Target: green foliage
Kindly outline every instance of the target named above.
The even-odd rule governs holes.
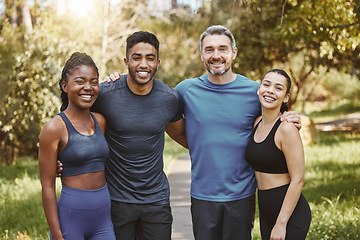
[[[352,76],[349,74],[337,71],[333,69],[332,69],[327,73],[326,73],[324,82],[323,82],[322,86],[332,94],[330,95],[337,100],[344,99],[349,99],[353,100],[357,98],[358,99],[360,99],[360,83],[359,79],[354,76]]]
[[[360,230],[359,226],[360,220],[360,212],[358,207],[360,202],[360,163],[357,157],[360,153],[360,135],[350,134],[322,134],[320,143],[305,148],[306,162],[306,170],[304,194],[311,204],[312,212],[312,223],[308,239],[359,239],[360,235]]]
[[[10,166],[4,166],[0,167],[0,196],[1,194],[0,203],[0,239],[19,239],[16,237],[21,235],[30,237],[30,239],[48,239],[48,228],[42,206],[41,193],[41,185],[39,179],[39,175],[37,162],[32,160],[31,158],[27,158],[14,165]],[[60,187],[60,181],[56,184]],[[58,195],[60,189],[58,187]]]
[[[116,5],[112,5],[109,12],[104,11],[106,1],[96,1],[95,7],[85,16],[70,13],[59,15],[42,1],[35,1],[35,5],[30,8],[33,19],[33,32],[27,36],[22,28],[10,24],[10,17],[5,14],[0,23],[0,82],[3,86],[0,90],[0,99],[4,99],[5,107],[0,109],[0,150],[5,153],[1,157],[11,163],[16,155],[35,154],[39,127],[56,113],[59,105],[58,99],[57,80],[65,59],[74,51],[86,52],[92,56],[100,69],[100,79],[115,71],[127,72],[123,61],[125,53],[125,40],[133,31],[146,30],[155,33],[160,41],[160,52],[161,64],[156,76],[170,86],[174,86],[184,79],[199,76],[207,72],[200,59],[199,44],[199,36],[209,25],[220,24],[229,27],[236,39],[238,50],[238,55],[233,64],[234,72],[242,74],[254,80],[260,79],[266,71],[273,67],[284,68],[290,73],[294,83],[293,102],[298,100],[307,101],[315,99],[322,93],[327,93],[324,98],[340,95],[333,99],[348,98],[358,95],[358,85],[355,79],[340,74],[333,77],[325,73],[332,67],[347,73],[359,74],[360,58],[360,37],[359,30],[360,8],[356,0],[347,0],[316,1],[308,0],[274,0],[268,1],[252,0],[221,0],[203,1],[204,5],[196,13],[187,7],[172,9],[161,17],[152,16],[148,11],[146,0],[138,1],[124,0]],[[343,78],[344,82],[339,82],[336,77]],[[323,65],[326,71],[322,71]]]
[[[0,113],[0,122],[1,150],[5,153],[4,157],[9,165],[14,160],[15,154],[24,155],[35,155],[37,151],[38,136],[42,126],[59,110],[59,93],[58,82],[60,78],[61,68],[69,54],[69,50],[68,43],[55,37],[46,29],[41,27],[29,35],[23,35],[25,39],[14,39],[24,44],[20,51],[15,51],[8,58],[3,60],[4,65],[12,64],[11,71],[7,72],[1,73],[2,82],[7,82],[7,90],[2,94],[5,101]],[[16,29],[7,29],[7,31],[16,31]]]

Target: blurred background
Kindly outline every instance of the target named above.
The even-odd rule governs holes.
[[[360,0],[113,0],[0,0],[0,204],[0,239],[46,239],[47,227],[42,210],[37,165],[38,136],[43,125],[59,112],[60,102],[59,83],[62,67],[74,51],[85,52],[92,56],[100,70],[101,79],[116,71],[127,72],[124,63],[126,38],[135,31],[144,30],[154,33],[160,41],[160,68],[155,77],[172,86],[187,78],[199,76],[207,72],[200,59],[199,36],[210,25],[220,24],[229,28],[235,36],[238,54],[233,63],[233,71],[258,82],[270,68],[284,68],[292,78],[291,109],[303,114],[303,135],[309,135],[306,140],[307,168],[307,182],[304,189],[309,195],[316,213],[313,217],[313,225],[308,239],[359,239],[359,207],[360,165],[359,161],[360,137],[359,131],[360,93]],[[184,152],[168,138],[164,161],[170,161]],[[334,204],[342,205],[334,209]],[[332,206],[333,211],[325,210]],[[340,214],[344,219],[335,216]]]

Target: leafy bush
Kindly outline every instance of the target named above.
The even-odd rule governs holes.
[[[358,78],[349,74],[331,69],[328,73],[326,73],[325,79],[323,83],[323,87],[327,90],[332,93],[332,94],[337,100],[342,99],[348,99],[359,98],[360,94],[360,82]]]
[[[1,151],[5,153],[2,157],[6,160],[8,164],[13,163],[15,155],[35,155],[38,147],[38,136],[42,126],[58,111],[60,106],[58,82],[60,78],[61,68],[69,54],[69,43],[61,40],[55,36],[42,26],[38,30],[28,35],[23,35],[25,39],[17,39],[16,41],[23,42],[23,49],[20,49],[3,60],[14,63],[7,75],[1,76],[1,82],[7,82],[7,88],[3,95],[5,101],[0,113],[0,145]],[[6,30],[11,32],[11,29]]]

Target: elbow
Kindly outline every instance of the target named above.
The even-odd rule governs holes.
[[[302,189],[304,184],[304,177],[299,177],[301,178],[291,179],[291,184],[294,185],[299,188]]]

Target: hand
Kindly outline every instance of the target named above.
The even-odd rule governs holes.
[[[281,116],[281,121],[285,121],[287,122],[294,123],[295,126],[300,130],[302,126],[301,123],[301,118],[299,114],[295,111],[285,111]]]
[[[115,81],[113,82],[117,81],[120,77],[121,76],[125,75],[125,73],[120,74],[117,72],[113,73],[115,74],[109,74],[111,75],[104,80],[109,83],[113,81]]]
[[[271,232],[270,239],[271,240],[285,240],[286,234],[286,223],[285,225],[279,224],[275,224],[275,226],[273,228]]]
[[[61,173],[63,169],[62,166],[64,165],[59,161],[57,161],[57,170],[56,177],[61,177]]]

